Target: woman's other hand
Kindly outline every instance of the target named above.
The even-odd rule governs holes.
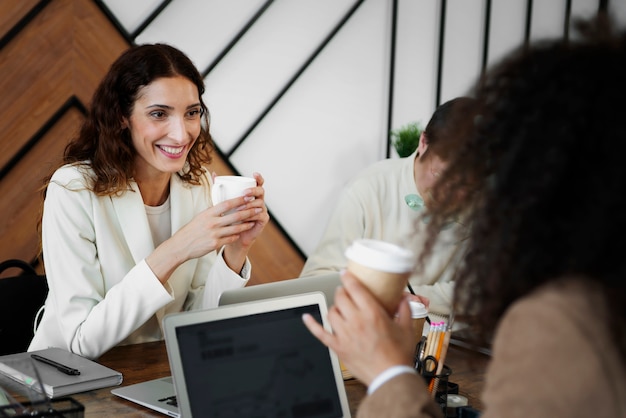
[[[377,376],[389,367],[396,365],[412,365],[412,358],[414,347],[411,324],[410,307],[406,298],[400,303],[397,318],[390,318],[387,312],[366,287],[361,284],[359,280],[346,271],[342,276],[343,285],[336,290],[334,306],[329,308],[328,319],[333,332],[328,332],[308,314],[303,317],[306,326],[320,341],[336,352],[342,362],[354,376],[367,385]]]

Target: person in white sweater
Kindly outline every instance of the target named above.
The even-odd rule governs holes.
[[[431,191],[441,172],[446,168],[451,157],[465,139],[454,131],[458,119],[474,112],[475,101],[468,97],[458,97],[442,104],[436,109],[421,136],[417,149],[408,157],[381,160],[366,168],[347,184],[340,195],[321,239],[314,251],[309,255],[299,277],[313,276],[333,271],[340,271],[346,267],[347,262],[344,252],[354,239],[365,238],[378,239],[414,249],[423,247],[428,218],[424,216],[424,209],[434,207],[437,203],[432,199]],[[453,289],[452,272],[463,256],[462,232],[465,228],[461,219],[453,219],[441,229],[433,256],[424,270],[414,272],[410,279],[411,291],[429,299],[429,312],[447,315],[450,310]]]
[[[89,358],[97,358],[115,345],[159,340],[163,338],[161,320],[165,315],[185,310],[215,307],[222,290],[245,285],[250,276],[249,250],[269,220],[264,201],[263,177],[254,173],[258,185],[247,190],[244,196],[213,205],[210,198],[212,176],[207,170],[213,145],[209,131],[208,111],[202,99],[204,88],[203,78],[189,58],[176,48],[161,44],[133,46],[115,61],[95,92],[89,112],[77,136],[65,148],[62,165],[52,175],[47,186],[42,219],[43,260],[49,288],[42,318],[28,351],[52,347],[60,347]]]

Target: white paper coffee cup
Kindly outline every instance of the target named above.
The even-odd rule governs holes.
[[[347,269],[354,275],[374,294],[389,313],[393,316],[408,284],[408,279],[414,267],[415,259],[413,252],[394,244],[379,240],[369,239],[357,239],[346,249],[345,254],[348,260]]]
[[[424,304],[414,300],[409,300],[411,310],[412,324],[414,334],[415,344],[417,345],[424,333],[424,328],[428,311]]]

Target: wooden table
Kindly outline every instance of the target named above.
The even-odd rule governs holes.
[[[156,342],[116,347],[101,357],[98,362],[123,373],[124,379],[122,385],[127,385],[171,375],[164,342]],[[474,408],[481,409],[479,395],[483,385],[484,372],[488,357],[477,352],[453,346],[449,347],[446,363],[452,370],[450,381],[459,384],[459,393],[467,397]],[[112,388],[105,388],[71,396],[85,406],[85,417],[91,417],[162,417],[166,416],[115,396],[110,393]],[[365,386],[356,380],[347,380],[345,384],[351,411],[354,417],[358,407],[366,392]]]

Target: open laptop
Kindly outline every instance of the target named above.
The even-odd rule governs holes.
[[[331,272],[315,276],[302,277],[255,285],[232,289],[224,291],[221,295],[218,303],[220,306],[274,297],[292,295],[317,291],[323,292],[326,298],[327,306],[332,306],[334,302],[335,289],[341,284],[339,272]]]
[[[224,306],[213,309],[168,315],[164,319],[165,339],[172,376],[113,389],[113,394],[171,416],[180,417],[240,417],[251,416],[350,417],[349,407],[338,360],[335,354],[316,339],[304,325],[301,318],[303,313],[308,312],[329,330],[326,320],[327,307],[325,298],[321,291]]]

